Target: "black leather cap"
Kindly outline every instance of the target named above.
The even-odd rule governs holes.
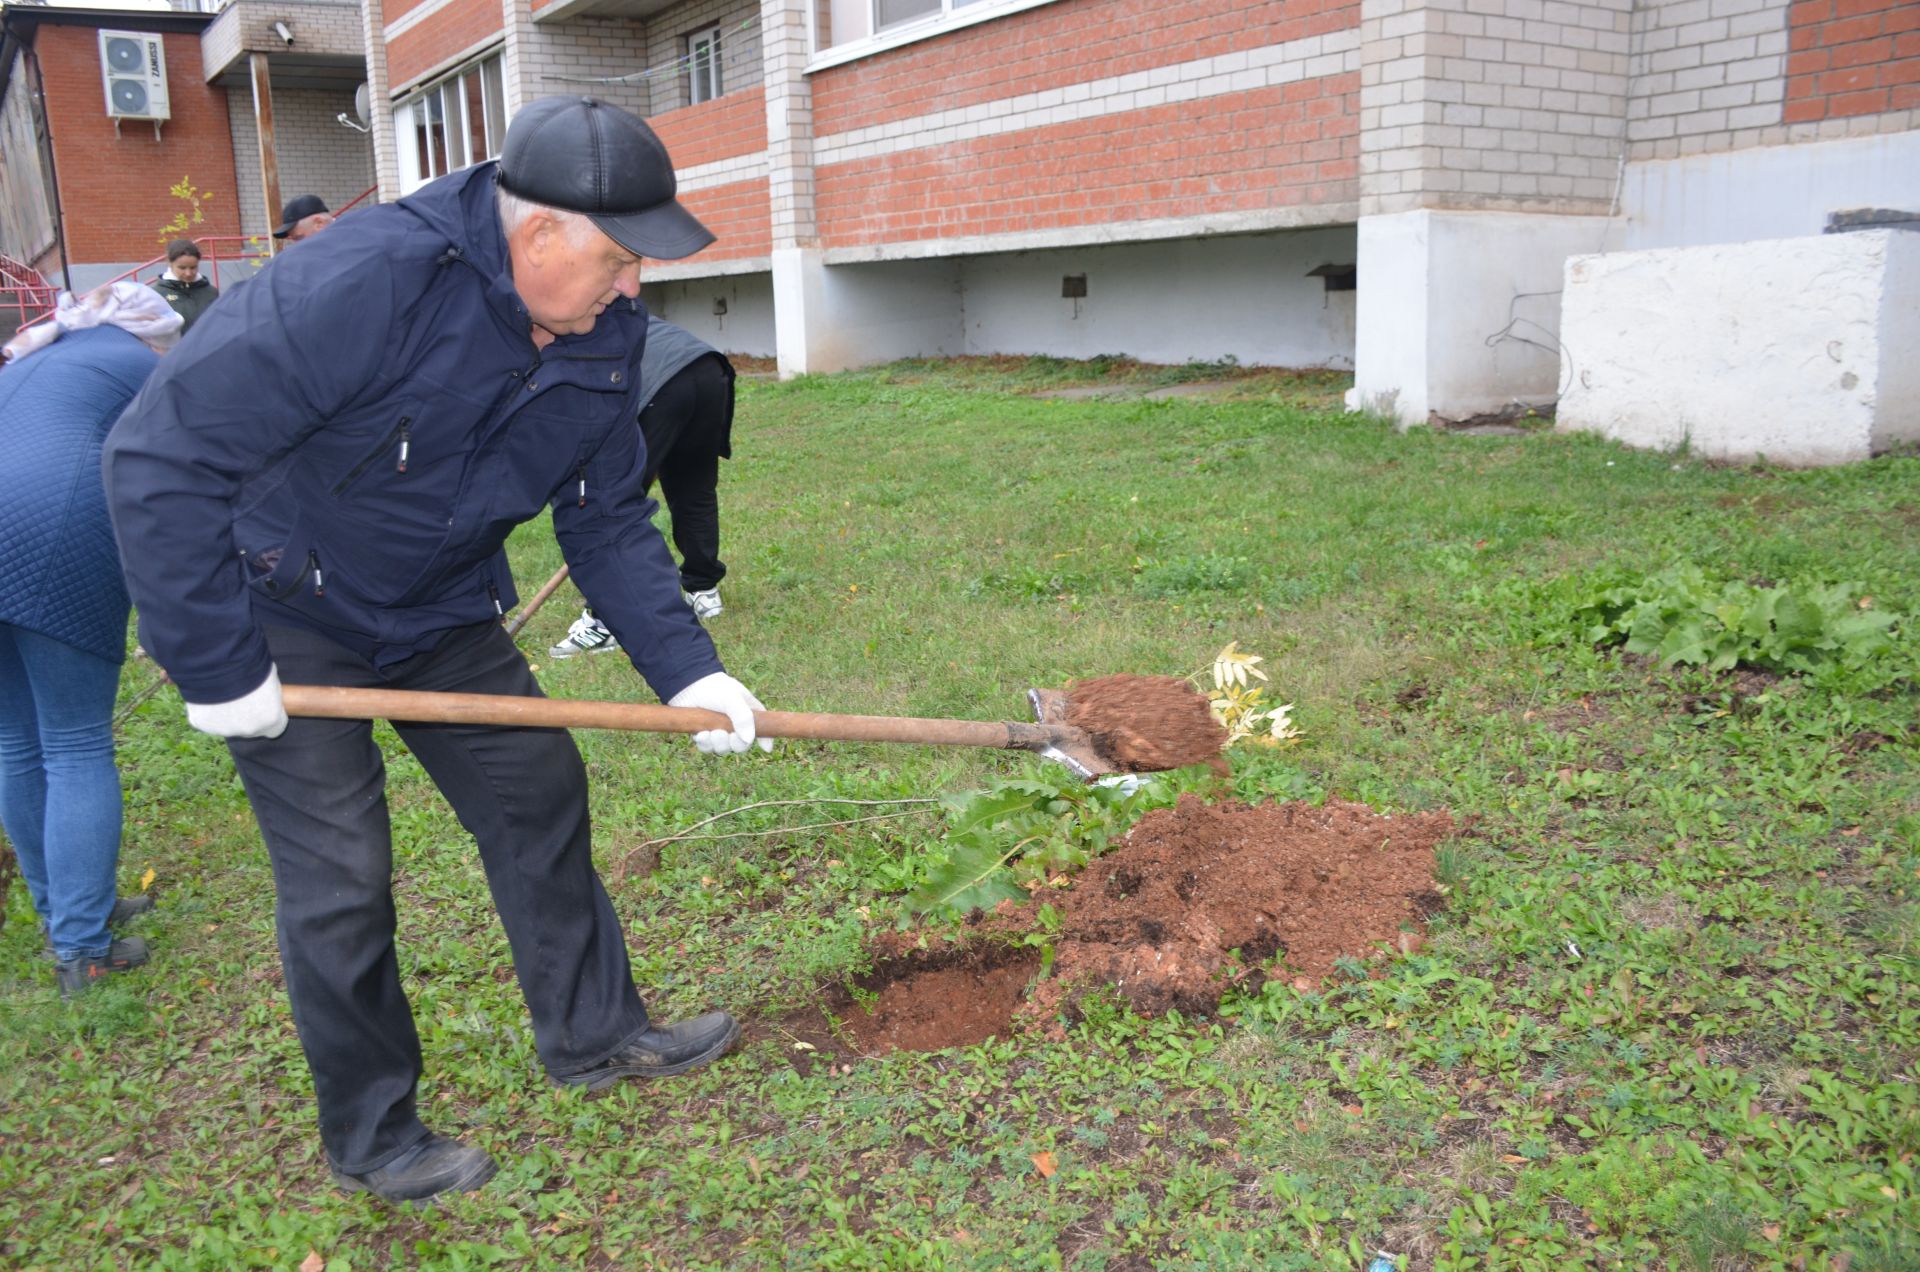
[[[556,96],[537,100],[518,112],[509,126],[498,168],[500,184],[511,193],[546,206],[586,214],[597,227],[628,250],[645,257],[675,259],[689,256],[713,242],[716,236],[675,200],[677,183],[668,151],[646,123],[624,110],[586,97]]]

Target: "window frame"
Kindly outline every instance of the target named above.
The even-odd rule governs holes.
[[[724,96],[725,89],[722,77],[722,27],[717,24],[686,35],[688,84],[688,105],[698,105]],[[703,68],[705,72],[706,90],[703,95],[701,91]],[[706,51],[703,63],[700,48],[704,44]]]
[[[503,48],[497,46],[414,89],[392,106],[402,196],[412,193],[434,179],[498,156],[504,144],[505,120]],[[479,91],[479,119],[472,118],[469,94],[476,86]],[[479,146],[486,154],[474,154],[477,127]]]
[[[878,0],[865,0],[870,24],[869,34],[824,48],[819,47],[819,5],[829,0],[816,0],[807,6],[808,43],[812,53],[805,70],[810,73],[977,24],[1057,2],[1053,0],[940,0],[939,10],[923,16],[905,19],[876,31],[870,26],[878,19]]]

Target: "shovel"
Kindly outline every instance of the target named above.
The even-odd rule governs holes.
[[[732,726],[727,716],[701,709],[602,701],[284,684],[282,699],[289,716],[554,728],[592,728],[687,734]],[[1030,689],[1027,694],[1038,722],[1005,722],[772,711],[755,712],[756,728],[761,737],[965,746],[1028,750],[1061,763],[1087,781],[1119,771],[1101,756],[1090,733],[1064,722],[1068,695],[1056,690]]]

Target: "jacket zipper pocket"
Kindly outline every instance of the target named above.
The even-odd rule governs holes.
[[[377,446],[366,454],[331,490],[333,497],[339,497],[365,473],[379,457],[398,441],[400,452],[396,471],[405,473],[410,447],[410,417],[402,417]]]
[[[313,595],[317,598],[325,597],[325,590],[324,577],[316,549],[309,549],[303,573],[310,573],[314,581]]]
[[[585,465],[581,464],[576,471],[578,486],[577,503],[579,508],[585,508],[587,504],[587,486]]]

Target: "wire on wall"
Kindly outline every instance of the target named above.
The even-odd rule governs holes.
[[[676,77],[687,72],[700,55],[690,52],[670,61],[618,76],[594,77],[560,75],[551,77],[565,82],[589,84],[625,84],[647,82],[655,79]],[[720,65],[722,70],[751,61],[757,63],[760,55],[750,48],[737,51],[728,38],[759,26],[758,14],[751,15],[735,25],[720,29]]]

